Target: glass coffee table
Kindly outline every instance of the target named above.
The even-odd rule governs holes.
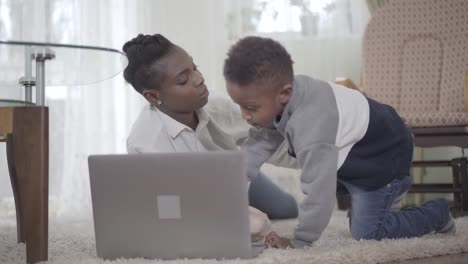
[[[49,160],[49,112],[45,102],[45,86],[68,86],[93,84],[113,77],[121,72],[127,65],[126,55],[118,50],[100,47],[47,43],[12,41],[0,41],[0,86],[4,89],[0,89],[0,141],[6,142],[8,166],[15,202],[17,225],[17,240],[26,244],[26,252],[27,264],[48,260],[48,176]]]

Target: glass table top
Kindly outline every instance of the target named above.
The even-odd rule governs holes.
[[[0,99],[0,107],[4,107],[21,106],[34,106],[35,104],[31,102],[28,102],[23,100],[5,99]]]
[[[32,54],[52,53],[54,58],[45,61],[45,86],[63,86],[86,85],[93,84],[113,77],[121,72],[127,66],[127,60],[125,54],[117,50],[108,48],[98,47],[63,44],[14,41],[6,41],[0,40],[0,90],[2,86],[18,86],[20,77],[26,77],[26,61],[31,61],[30,71],[35,77],[35,60],[31,59]]]

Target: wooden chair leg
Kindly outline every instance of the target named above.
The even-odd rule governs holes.
[[[349,194],[337,194],[337,199],[338,209],[341,210],[347,210],[351,208],[351,198]]]
[[[338,208],[340,210],[347,210],[351,208],[351,198],[349,193],[347,189],[342,184],[338,182],[337,185],[337,191],[336,195]]]
[[[450,163],[452,171],[453,177],[453,188],[459,188],[461,187],[460,180],[460,166],[459,162],[457,158],[453,159],[452,159]],[[458,192],[455,192],[453,198],[454,198],[453,209],[457,215],[459,211],[461,211],[462,198],[462,194]]]
[[[12,181],[15,186],[19,204],[15,205],[20,213],[20,232],[26,243],[27,263],[33,263],[47,260],[48,256],[48,107],[15,107],[13,114],[13,131],[11,139],[8,143],[11,148],[9,152],[10,156],[9,159],[15,172],[12,176]]]
[[[24,226],[22,220],[24,218],[21,205],[23,203],[20,201],[21,197],[19,194],[18,178],[14,161],[14,155],[13,138],[12,134],[7,135],[6,143],[7,161],[14,198],[15,207],[16,211],[17,229],[17,239],[18,243],[25,243],[24,230]]]
[[[453,175],[453,187],[462,190],[461,193],[454,193],[454,205],[456,208],[457,212],[459,212],[463,215],[468,213],[468,170],[467,165],[468,161],[466,157],[452,159],[451,163]]]
[[[460,159],[459,164],[460,164],[460,168],[459,181],[462,189],[461,198],[461,208],[464,213],[468,213],[468,170],[467,165],[468,161],[466,157]]]

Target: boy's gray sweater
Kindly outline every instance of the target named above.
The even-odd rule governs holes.
[[[296,158],[302,170],[300,180],[302,192],[306,195],[299,208],[298,224],[295,229],[292,245],[298,248],[306,246],[317,240],[328,224],[336,201],[336,187],[337,179],[348,182],[363,189],[377,189],[396,179],[409,175],[413,146],[411,133],[393,108],[365,97],[360,92],[305,76],[294,77],[293,92],[280,118],[273,123],[271,128],[251,129],[247,140],[242,149],[248,153],[248,176],[252,178],[258,175],[260,166],[271,156],[283,141],[287,142],[290,155]]]

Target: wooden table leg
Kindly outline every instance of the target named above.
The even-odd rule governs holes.
[[[6,141],[6,145],[7,159],[10,177],[13,193],[16,212],[17,228],[17,239],[18,243],[25,243],[24,230],[24,225],[22,219],[24,218],[21,205],[21,200],[20,202],[21,197],[19,194],[18,177],[16,173],[15,160],[14,162],[13,134],[8,134]]]
[[[7,141],[8,147],[8,157],[13,188],[15,193],[16,210],[19,215],[18,239],[26,242],[27,263],[32,263],[48,260],[48,107],[35,107],[13,107],[13,130]]]

